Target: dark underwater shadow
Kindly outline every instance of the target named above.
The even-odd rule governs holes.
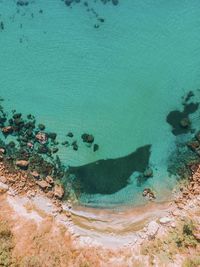
[[[114,159],[100,160],[82,166],[76,167],[69,167],[69,174],[75,175],[76,179],[80,184],[80,189],[82,193],[93,194],[110,194],[114,193],[118,191],[126,186],[131,175],[135,172],[144,172],[147,167],[148,167],[149,163],[151,145],[146,145],[139,148],[132,153],[124,157]]]
[[[166,120],[172,127],[172,133],[176,136],[183,134],[189,133],[191,130],[191,128],[189,127],[182,127],[180,123],[182,119],[188,119],[189,121],[189,115],[196,112],[197,111],[199,107],[199,103],[191,103],[189,104],[185,104],[184,106],[184,110],[182,111],[176,110],[172,111],[167,115]]]

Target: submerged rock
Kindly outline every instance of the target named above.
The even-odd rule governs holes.
[[[94,153],[95,152],[99,149],[99,145],[98,144],[94,144],[93,149]]]
[[[74,136],[72,132],[68,132],[67,135],[68,137],[72,138]]]
[[[90,144],[94,142],[94,136],[91,134],[84,133],[84,135],[83,133],[81,137],[83,141],[83,142],[90,143]]]

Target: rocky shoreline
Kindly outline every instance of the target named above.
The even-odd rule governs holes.
[[[125,224],[140,215],[130,210],[127,218],[126,212],[120,217],[121,225],[119,229],[114,229],[117,225],[116,220],[112,230],[112,224],[107,224],[110,230],[110,234],[105,227],[105,231],[98,233],[98,227],[96,229],[93,219],[88,218],[89,228],[84,230],[83,218],[83,214],[77,217],[76,210],[76,205],[70,202],[64,202],[60,200],[60,191],[52,184],[53,180],[47,176],[45,181],[47,184],[41,186],[41,183],[27,175],[27,170],[17,170],[14,172],[8,169],[5,162],[0,162],[0,195],[7,199],[11,206],[16,212],[25,208],[28,204],[32,206],[33,211],[39,214],[42,212],[57,219],[57,222],[67,227],[69,233],[73,238],[73,243],[75,247],[79,249],[95,247],[103,253],[105,253],[104,249],[107,245],[111,253],[119,253],[120,250],[125,255],[131,251],[135,253],[139,259],[145,259],[146,266],[163,266],[155,263],[159,260],[155,254],[153,260],[154,264],[150,264],[150,254],[145,255],[141,254],[141,249],[154,242],[158,239],[163,240],[172,231],[176,231],[181,223],[191,220],[195,223],[195,228],[192,234],[192,239],[195,243],[195,250],[198,252],[200,244],[199,228],[200,222],[199,211],[200,213],[200,165],[194,165],[190,166],[192,174],[187,184],[182,184],[176,194],[176,199],[167,204],[161,204],[160,208],[157,206],[147,207],[145,212],[149,213],[146,219],[143,218],[140,222],[135,223],[135,227]],[[177,259],[172,258],[170,264],[165,266],[183,266],[179,263],[176,263]],[[51,184],[54,194],[50,195],[47,189]],[[110,264],[104,265],[100,264],[96,266],[119,266]],[[114,245],[108,246],[113,237]],[[120,266],[131,266],[122,262]],[[105,219],[102,211],[101,220]],[[96,221],[97,225],[100,223],[96,216]],[[104,227],[101,222],[101,232]],[[156,208],[161,212],[155,213]],[[188,248],[184,248],[186,250],[188,254]],[[97,239],[98,234],[101,238]],[[136,226],[140,223],[140,227]],[[124,224],[126,227],[122,229]],[[24,215],[17,214],[23,217]],[[27,214],[27,218],[30,216]]]

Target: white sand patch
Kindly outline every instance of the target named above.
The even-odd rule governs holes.
[[[7,200],[9,204],[18,215],[23,217],[29,220],[33,220],[38,224],[42,222],[43,220],[43,219],[37,212],[33,210],[34,211],[27,211],[27,210],[24,205],[28,203],[29,200],[26,198],[21,198],[16,196],[14,197],[9,196],[8,195]]]

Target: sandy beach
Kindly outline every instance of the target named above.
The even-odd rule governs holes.
[[[63,202],[59,201],[54,198],[49,198],[47,194],[36,185],[30,189],[27,185],[17,194],[16,187],[9,184],[9,181],[16,179],[16,175],[20,174],[21,180],[26,175],[25,171],[14,174],[10,174],[4,165],[4,163],[0,163],[0,170],[1,174],[0,179],[0,203],[1,207],[0,212],[0,219],[5,222],[10,227],[13,237],[14,246],[12,252],[12,260],[18,262],[19,266],[55,266],[87,266],[180,266],[188,266],[183,264],[186,258],[199,254],[199,247],[200,201],[200,195],[196,193],[199,190],[200,168],[196,170],[190,183],[181,190],[174,201],[159,204],[151,202],[145,206],[132,209],[127,208],[114,211],[110,210],[103,210],[83,207],[69,202]],[[158,251],[157,255],[153,252],[153,262],[151,251],[158,240],[167,240],[173,231],[178,232],[182,224],[190,219],[195,223],[195,233],[196,247],[183,247],[178,253],[175,249],[173,257],[160,259]],[[145,256],[144,249],[148,247],[148,252]],[[191,192],[191,187],[196,189],[195,193]],[[63,255],[68,255],[67,262]],[[33,265],[31,261],[37,261]]]

